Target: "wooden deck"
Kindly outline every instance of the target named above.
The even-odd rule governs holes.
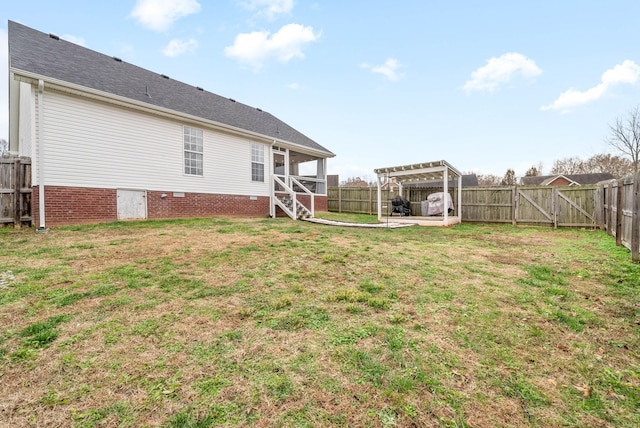
[[[445,227],[450,226],[461,223],[461,220],[459,216],[448,216],[445,224],[444,216],[401,216],[393,216],[389,217],[389,222],[403,224],[413,224],[422,226],[441,227]],[[379,222],[386,222],[386,217],[383,217]]]

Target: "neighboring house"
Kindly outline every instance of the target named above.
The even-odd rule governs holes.
[[[326,210],[326,181],[327,159],[334,156],[332,152],[267,112],[177,81],[109,56],[99,53],[10,21],[8,25],[10,88],[10,150],[32,159],[33,211],[36,225],[44,226],[141,218],[209,217],[217,215],[274,216],[285,212],[295,218],[297,213],[312,214],[313,210]],[[304,176],[298,175],[303,163]]]
[[[529,176],[521,178],[521,185],[557,186],[570,186],[595,184],[599,182],[614,179],[614,175],[607,173],[591,173],[589,174],[552,175],[550,176]]]

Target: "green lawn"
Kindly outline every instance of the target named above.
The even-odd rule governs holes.
[[[602,232],[464,224],[451,228],[358,229],[326,226],[282,219],[214,219],[107,224],[59,228],[38,235],[31,229],[0,229],[0,426],[103,427],[315,426],[482,427],[640,427],[640,266],[631,263],[629,253]],[[328,219],[371,221],[371,217],[328,214]]]

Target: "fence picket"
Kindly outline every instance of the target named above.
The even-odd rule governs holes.
[[[31,220],[31,162],[30,158],[18,157],[2,157],[0,160],[0,224],[9,224],[13,223],[15,227],[19,228],[24,224],[29,224]]]

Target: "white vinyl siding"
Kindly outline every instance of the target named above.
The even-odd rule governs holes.
[[[103,188],[129,188],[166,191],[269,196],[268,182],[250,182],[250,166],[247,161],[251,156],[252,140],[204,126],[194,126],[202,130],[203,160],[204,172],[203,179],[194,180],[192,176],[184,175],[184,146],[178,142],[184,141],[184,122],[161,117],[118,106],[46,90],[44,99],[46,183],[51,185]]]
[[[265,153],[264,145],[255,143],[252,143],[252,156],[251,171],[252,181],[257,182],[264,182],[265,180],[264,174],[265,170],[265,166],[264,151]]]

